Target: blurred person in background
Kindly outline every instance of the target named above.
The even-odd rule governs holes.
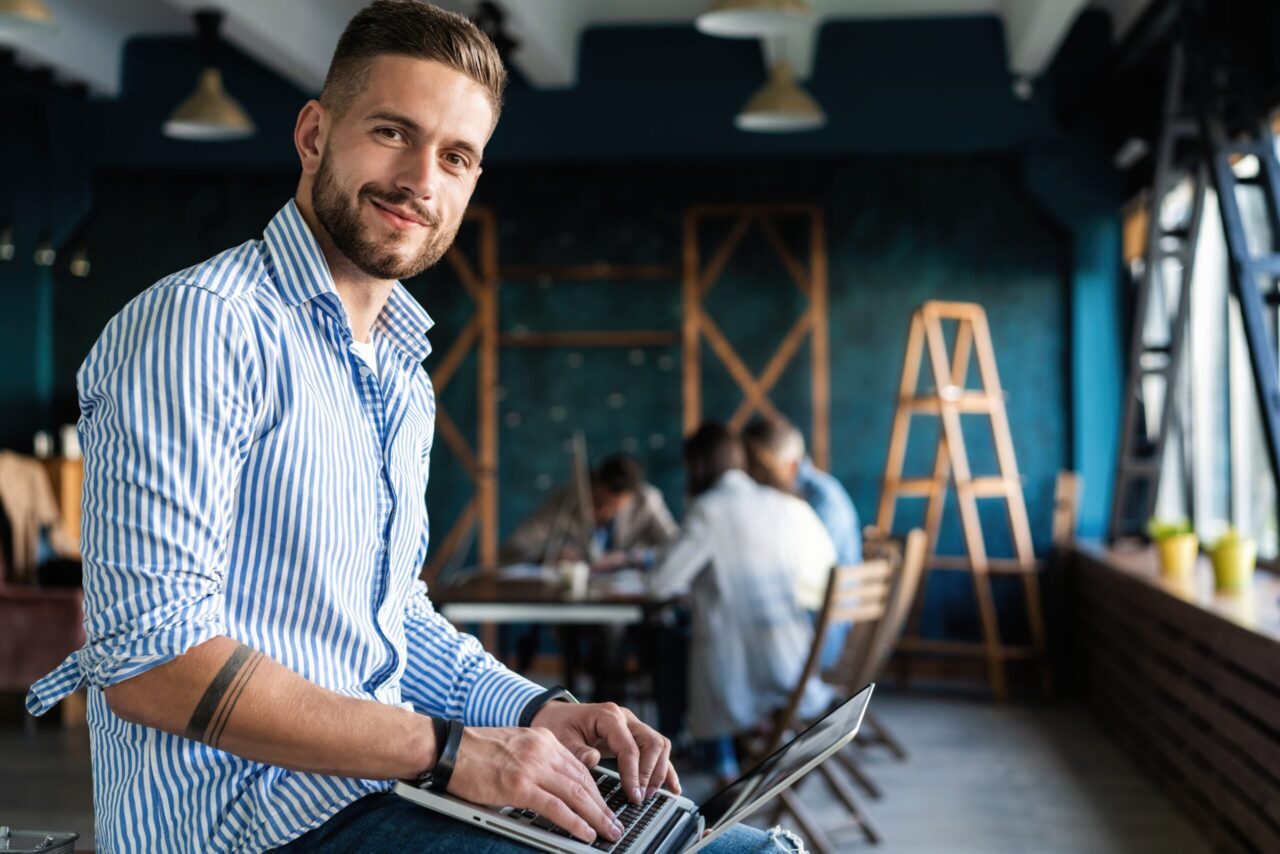
[[[747,469],[758,482],[801,497],[814,509],[835,546],[837,563],[842,566],[852,566],[862,562],[862,542],[858,515],[851,498],[843,486],[835,477],[818,469],[806,455],[803,435],[794,425],[779,416],[762,416],[755,419],[744,428],[742,436],[747,458]],[[828,628],[821,664],[824,669],[838,663],[851,623],[832,623]],[[799,593],[800,602],[816,616],[823,603],[827,581],[824,577],[819,584],[807,584],[804,578]]]
[[[693,619],[688,658],[688,724],[691,736],[710,745],[717,775],[725,781],[740,773],[732,737],[750,730],[785,703],[798,680],[813,639],[813,626],[806,608],[797,600],[798,579],[826,578],[835,561],[835,550],[820,520],[801,499],[755,482],[744,470],[745,458],[741,443],[722,424],[707,422],[688,438],[683,449],[690,502],[678,537],[649,577],[651,595],[659,600],[687,594]],[[808,686],[801,713],[818,714],[831,700],[830,688],[814,678]]]

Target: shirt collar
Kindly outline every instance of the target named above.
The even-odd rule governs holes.
[[[733,468],[725,471],[716,483],[716,487],[731,489],[737,489],[747,485],[754,485],[755,481],[748,473],[740,469]]]
[[[278,285],[282,296],[289,305],[296,306],[323,294],[332,294],[335,302],[340,303],[327,262],[319,245],[294,202],[291,198],[268,224],[264,237],[278,274]],[[389,338],[391,342],[416,361],[422,361],[432,350],[426,335],[434,323],[423,307],[414,299],[400,282],[396,282],[375,324],[376,328]]]

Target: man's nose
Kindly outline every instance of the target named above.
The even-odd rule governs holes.
[[[409,195],[411,199],[427,199],[432,197],[441,171],[437,163],[434,151],[416,151],[407,157],[397,177],[397,189]]]

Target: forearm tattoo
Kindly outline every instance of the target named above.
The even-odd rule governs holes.
[[[187,727],[187,736],[218,748],[228,720],[247,683],[263,659],[263,654],[240,644],[227,660],[212,681],[197,705]]]

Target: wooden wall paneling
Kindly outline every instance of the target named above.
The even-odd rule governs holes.
[[[830,467],[830,398],[826,236],[824,215],[819,205],[803,203],[780,204],[697,205],[685,212],[683,265],[682,384],[685,434],[692,432],[702,420],[701,377],[701,344],[704,340],[743,394],[743,400],[727,421],[731,430],[741,429],[753,413],[780,415],[769,395],[806,340],[810,343],[811,360],[810,371],[811,421],[809,452],[815,463],[824,470]],[[758,377],[752,373],[705,308],[704,301],[722,277],[726,266],[754,228],[778,257],[792,282],[806,298],[808,305],[789,330]],[[807,265],[786,245],[775,222],[779,217],[794,217],[808,220]],[[700,227],[706,221],[732,219],[732,226],[703,267]]]
[[[1077,625],[1077,663],[1088,701],[1101,721],[1180,804],[1216,848],[1254,852],[1280,849],[1280,638],[1208,609],[1185,593],[1175,595],[1106,553],[1073,552]]]
[[[433,544],[421,577],[433,585],[440,571],[475,529],[477,535],[479,563],[486,570],[497,566],[498,512],[496,470],[498,449],[497,406],[494,391],[498,383],[497,368],[497,229],[493,211],[483,207],[472,207],[463,222],[478,229],[477,259],[469,259],[456,242],[444,256],[474,304],[474,312],[431,373],[437,396],[436,427],[438,437],[448,446],[474,484],[473,495],[444,536]],[[468,438],[439,401],[439,394],[448,386],[465,358],[474,351],[477,361],[477,393],[476,432],[473,440]]]

